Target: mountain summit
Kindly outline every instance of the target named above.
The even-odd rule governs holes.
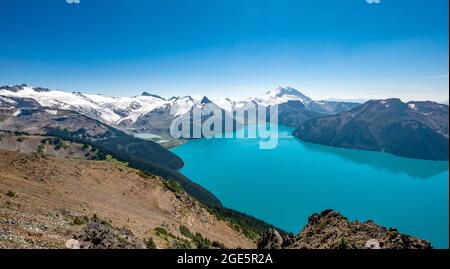
[[[312,99],[293,88],[289,87],[279,87],[275,89],[270,91],[269,91],[262,95],[253,99],[258,103],[265,106],[276,105],[289,102],[287,101],[299,101],[305,105],[313,101]]]
[[[266,92],[266,94],[273,94],[278,97],[289,96],[295,96],[306,100],[310,100],[311,102],[311,98],[308,97],[299,91],[293,88],[289,87],[279,87],[274,90]]]

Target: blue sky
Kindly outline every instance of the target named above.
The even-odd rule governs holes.
[[[0,0],[1,21],[0,26],[0,84],[28,83],[33,85],[75,91],[130,96],[139,94],[144,90],[165,96],[190,94],[197,95],[241,97],[257,95],[278,86],[291,86],[316,99],[333,98],[347,99],[400,97],[405,100],[448,100],[449,0],[381,0],[381,4],[369,4],[364,0],[111,0],[81,0],[79,4],[67,4],[65,0]]]

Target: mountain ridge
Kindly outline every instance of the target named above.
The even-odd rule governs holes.
[[[43,106],[68,109],[74,110],[100,120],[108,124],[130,126],[145,114],[160,110],[168,106],[178,108],[174,113],[176,115],[181,115],[189,111],[188,106],[192,107],[196,102],[205,103],[213,102],[226,111],[256,104],[266,106],[285,104],[289,101],[298,101],[306,105],[313,104],[308,110],[321,110],[314,112],[329,113],[334,113],[333,109],[323,109],[320,107],[329,101],[316,102],[297,90],[291,87],[280,87],[265,93],[257,97],[234,101],[228,98],[214,100],[205,96],[200,100],[196,100],[190,96],[164,98],[158,95],[152,94],[145,91],[140,96],[128,97],[115,97],[98,94],[86,94],[79,92],[74,92],[70,93],[65,91],[45,89],[40,87],[32,87],[25,84],[11,86],[4,86],[0,87],[0,96],[14,98],[30,98],[35,100]]]
[[[294,131],[293,135],[304,141],[323,145],[356,149],[388,152],[400,156],[420,159],[448,161],[449,119],[449,110],[448,106],[432,102],[411,102],[405,103],[395,97],[390,99],[372,100],[351,110],[335,115],[322,117],[310,120],[302,124]]]

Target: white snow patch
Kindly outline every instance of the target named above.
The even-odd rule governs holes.
[[[16,117],[20,115],[22,111],[19,109],[13,113],[13,116]]]
[[[416,105],[414,104],[409,104],[407,105],[411,108],[409,109],[417,110]]]
[[[46,113],[53,115],[57,115],[58,113],[58,111],[56,110],[45,110]]]

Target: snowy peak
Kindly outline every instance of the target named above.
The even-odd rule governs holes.
[[[254,99],[258,104],[267,106],[285,103],[289,101],[299,101],[306,105],[312,101],[312,99],[303,94],[297,90],[293,88],[289,87],[279,87],[275,89],[267,92],[259,97]]]
[[[278,97],[289,96],[294,96],[306,99],[311,99],[297,90],[293,88],[289,87],[278,87],[278,88],[272,91],[267,92],[266,94],[269,94],[274,95]]]

